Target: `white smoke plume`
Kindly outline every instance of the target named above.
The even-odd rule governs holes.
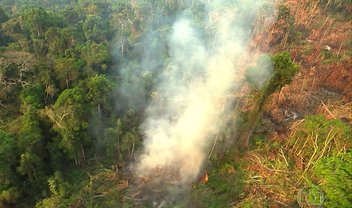
[[[146,113],[146,118],[141,128],[145,136],[144,141],[144,149],[136,165],[136,172],[140,175],[151,175],[156,168],[168,168],[178,171],[181,184],[188,184],[196,179],[208,154],[210,145],[213,141],[214,137],[221,129],[220,123],[224,122],[224,116],[227,112],[226,104],[233,101],[229,94],[240,85],[241,71],[251,55],[248,51],[247,47],[253,31],[254,23],[264,4],[269,6],[268,2],[255,0],[204,0],[200,2],[206,6],[207,14],[201,28],[192,11],[184,11],[173,25],[169,37],[168,44],[170,60],[160,76],[160,80],[155,91],[153,99]]]

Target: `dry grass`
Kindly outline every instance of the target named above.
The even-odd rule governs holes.
[[[246,174],[245,181],[245,187],[246,195],[236,207],[291,207],[296,201],[297,192],[317,179],[314,173],[315,166],[320,159],[327,157],[340,154],[347,151],[351,145],[349,140],[345,138],[345,129],[349,127],[338,121],[331,121],[321,117],[317,116],[311,118],[303,119],[292,123],[289,128],[290,134],[288,134],[286,140],[281,140],[275,137],[272,142],[267,141],[264,145],[257,149],[247,152],[241,159],[245,165],[244,170]],[[338,108],[343,111],[348,109],[349,105],[344,107]]]

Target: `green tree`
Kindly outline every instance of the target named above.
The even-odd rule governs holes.
[[[87,93],[87,97],[91,107],[92,117],[90,120],[90,125],[95,128],[92,128],[97,142],[95,146],[96,150],[96,154],[102,151],[106,142],[104,141],[105,137],[101,137],[104,135],[105,122],[103,121],[108,120],[110,114],[113,107],[111,98],[114,87],[115,89],[115,84],[104,75],[95,75],[97,76],[90,77],[86,84]]]
[[[81,21],[83,21],[85,17],[85,12],[84,14],[83,8],[76,5],[67,5],[61,12],[61,14],[64,18],[66,22],[70,25],[72,25],[76,24]]]
[[[87,132],[89,125],[87,121],[88,114],[87,110],[87,99],[86,95],[83,90],[79,87],[74,87],[76,88],[67,89],[63,91],[60,95],[52,108],[46,108],[46,114],[53,123],[54,129],[60,136],[60,140],[59,144],[61,148],[65,151],[69,158],[73,159],[78,166],[84,163],[86,158],[84,146],[89,144],[90,140]]]
[[[274,73],[265,89],[264,94],[265,97],[269,96],[276,91],[280,90],[281,88],[290,83],[296,74],[299,70],[299,68],[292,60],[291,55],[287,52],[281,52],[283,53],[275,54],[272,58],[274,69]]]
[[[34,181],[32,180],[38,179],[37,176],[36,169],[35,167],[40,165],[41,162],[39,158],[36,154],[34,154],[31,152],[26,152],[22,154],[21,153],[20,158],[19,165],[17,169],[20,174],[25,175],[29,178],[29,181]]]
[[[107,38],[109,34],[109,27],[108,22],[101,17],[96,15],[88,15],[84,21],[82,26],[86,39],[91,40],[96,42],[100,42],[107,41]]]
[[[73,47],[78,45],[79,44],[84,44],[86,40],[84,36],[83,30],[81,26],[78,24],[74,25],[70,25],[62,29],[62,34],[64,37],[66,41],[67,45],[67,47],[73,48]]]
[[[81,71],[84,65],[84,63],[82,60],[74,58],[64,57],[66,58],[59,58],[55,60],[54,65],[54,71],[57,78],[60,83],[60,88],[63,89],[68,88],[72,85],[70,84],[73,83],[77,84],[77,82],[81,75]]]
[[[43,39],[37,38],[33,38],[32,41],[34,53],[39,57],[42,57],[46,55],[48,50],[47,44],[45,40]]]
[[[108,18],[110,13],[111,13],[110,3],[109,2],[105,0],[103,0],[99,1],[87,2],[84,4],[88,14],[92,15],[96,15],[100,16],[104,19],[106,19]]]
[[[42,8],[27,8],[29,9],[25,9],[21,15],[24,27],[28,30],[33,38],[38,38],[43,36],[48,28],[51,27],[62,27],[64,26],[64,22],[62,17],[52,12],[46,10]]]
[[[87,86],[88,92],[87,94],[88,98],[93,106],[97,107],[99,112],[101,111],[101,108],[108,110],[111,108],[109,101],[110,101],[112,91],[116,88],[116,87],[115,83],[110,80],[104,75],[97,75],[88,79]]]
[[[13,50],[21,50],[30,51],[31,49],[31,44],[29,40],[28,35],[25,31],[25,29],[23,26],[22,21],[19,16],[18,18],[12,18],[5,22],[1,24],[1,28],[4,35],[12,40],[8,45],[7,48],[9,48]]]
[[[86,67],[85,72],[87,76],[92,76],[99,73],[102,73],[106,72],[108,64],[110,63],[112,57],[111,56],[109,48],[104,44],[100,43],[100,44],[92,42],[93,41],[89,41],[84,45],[83,45],[79,48],[82,60],[86,62],[87,66]]]
[[[258,98],[253,110],[249,113],[247,123],[244,124],[240,137],[240,141],[243,147],[248,147],[250,138],[262,113],[264,104],[269,98],[272,94],[291,82],[293,78],[299,70],[299,67],[295,64],[293,62],[289,53],[287,52],[283,52],[278,54],[271,56],[271,61],[266,59],[260,59],[256,67],[250,68],[246,76],[247,80],[252,87],[258,92]],[[269,79],[260,81],[260,85],[257,85],[258,81],[257,76],[255,72],[259,72],[262,70],[268,70],[266,69],[262,69],[270,66],[273,66],[273,70],[272,75],[265,75]]]
[[[48,48],[49,52],[55,56],[62,56],[64,53],[67,47],[67,43],[64,35],[62,34],[61,29],[57,28],[50,27],[45,34],[45,39],[48,45]]]
[[[39,109],[44,108],[44,88],[40,85],[36,86],[27,86],[22,90],[21,95],[21,110],[23,114],[20,118],[19,123],[18,141],[17,141],[19,150],[21,151],[20,160],[17,169],[20,174],[28,177],[29,181],[38,180],[37,175],[43,171],[43,162],[42,160],[46,158],[46,152],[43,131],[41,128],[41,123],[39,115]]]
[[[16,185],[17,181],[15,167],[16,167],[18,154],[15,139],[4,131],[0,129],[0,207],[2,203],[15,203],[18,199],[20,197],[20,193],[19,189]]]
[[[121,121],[121,119],[117,119],[115,127],[107,128],[105,129],[104,134],[106,145],[105,143],[107,159],[108,161],[121,162],[119,163],[123,162],[123,158],[122,153],[120,149],[121,140],[121,136],[122,136],[124,132],[123,129],[123,125]]]
[[[22,13],[22,17],[24,25],[34,36],[40,37],[44,32],[47,26],[48,15],[45,9],[41,8],[32,8],[26,10]]]

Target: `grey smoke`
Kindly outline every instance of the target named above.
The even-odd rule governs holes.
[[[175,21],[168,37],[167,45],[170,56],[161,74],[150,105],[146,112],[146,118],[141,128],[145,136],[144,141],[144,149],[136,166],[136,172],[140,175],[150,176],[156,168],[172,169],[178,171],[180,178],[179,183],[187,184],[195,180],[199,173],[215,134],[221,130],[221,123],[223,122],[228,109],[223,106],[233,101],[229,93],[240,86],[242,77],[241,70],[247,64],[253,61],[254,55],[249,53],[247,46],[253,30],[255,20],[263,4],[268,5],[266,1],[246,0],[218,0],[204,1],[193,1],[204,5],[208,14],[199,23],[199,17],[190,9],[183,12]]]
[[[263,14],[263,8],[274,7],[270,2],[263,0],[183,0],[177,1],[184,9],[170,17],[149,9],[160,2],[156,1],[148,7],[146,16],[151,15],[149,25],[142,35],[140,42],[131,47],[133,51],[128,51],[128,56],[119,70],[121,79],[119,83],[119,92],[121,100],[125,102],[129,108],[136,110],[144,110],[144,120],[139,128],[143,137],[143,148],[135,163],[131,165],[133,171],[136,175],[136,181],[145,177],[151,179],[141,187],[138,187],[142,199],[152,202],[153,206],[164,207],[182,197],[185,193],[189,184],[195,181],[200,174],[214,141],[215,136],[222,131],[229,118],[232,110],[230,104],[234,102],[234,94],[244,83],[245,69],[252,65],[261,52],[249,50],[249,44],[253,35],[268,27],[274,20],[272,10],[265,9],[265,21],[261,22],[258,16]],[[268,63],[253,69],[252,79],[256,85],[261,86],[270,75],[272,66]],[[154,81],[147,86],[151,87],[146,90],[146,84],[150,81]],[[140,4],[145,7],[145,2]]]

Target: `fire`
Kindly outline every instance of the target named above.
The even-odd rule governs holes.
[[[208,183],[209,177],[208,178],[208,173],[205,173],[201,178],[199,183]]]

